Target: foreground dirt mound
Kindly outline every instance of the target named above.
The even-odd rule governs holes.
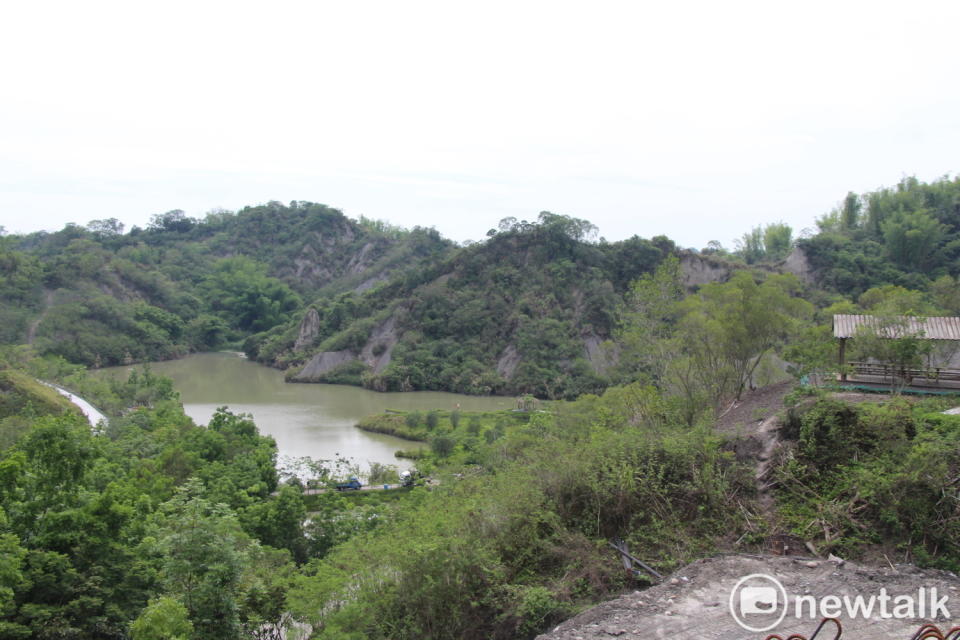
[[[561,624],[549,633],[538,636],[538,640],[587,640],[601,638],[641,638],[762,640],[774,632],[784,638],[795,632],[809,638],[821,619],[819,608],[828,596],[855,598],[860,594],[866,603],[871,595],[880,597],[882,587],[891,598],[884,608],[888,615],[909,613],[908,609],[895,610],[893,597],[910,595],[914,600],[914,616],[898,618],[882,618],[878,600],[869,617],[850,617],[845,610],[837,616],[843,625],[842,640],[909,640],[922,624],[932,622],[943,630],[960,623],[960,580],[952,573],[920,570],[910,565],[881,568],[873,568],[852,564],[783,557],[729,555],[698,561],[675,572],[665,583],[597,606]],[[731,593],[741,579],[752,574],[767,574],[782,584],[787,596],[787,614],[780,624],[768,631],[749,631],[738,625],[731,612]],[[817,617],[809,618],[809,609],[804,607],[801,620],[794,617],[796,596],[813,596],[818,604]],[[929,597],[934,588],[950,614],[932,617]],[[758,629],[776,621],[777,614],[747,616],[747,623]],[[918,591],[921,587],[926,593],[926,617],[920,617]],[[746,585],[759,585],[763,580],[755,578],[742,584],[734,599],[735,609]],[[836,632],[830,626],[819,634],[816,640],[831,640]]]

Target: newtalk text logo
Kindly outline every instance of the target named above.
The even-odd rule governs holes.
[[[731,591],[729,602],[730,612],[739,626],[749,631],[762,632],[775,628],[789,616],[797,620],[846,617],[851,618],[936,619],[939,615],[946,619],[952,619],[948,606],[949,596],[939,594],[936,587],[930,588],[921,587],[913,594],[890,594],[885,587],[872,594],[844,595],[826,595],[818,598],[811,595],[791,595],[777,579],[767,574],[751,574],[740,579]]]

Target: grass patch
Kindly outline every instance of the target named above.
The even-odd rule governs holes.
[[[483,412],[464,412],[459,410],[445,411],[441,410],[400,412],[395,410],[388,410],[388,412],[365,417],[356,426],[362,430],[390,435],[411,441],[428,442],[437,435],[449,436],[459,442],[472,437],[483,437],[486,431],[492,431],[502,436],[509,427],[528,423],[530,416],[529,412],[506,410]]]

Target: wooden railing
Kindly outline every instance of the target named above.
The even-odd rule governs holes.
[[[854,375],[874,376],[901,380],[909,384],[917,377],[935,382],[946,381],[960,382],[960,370],[947,368],[937,367],[925,369],[918,369],[883,363],[850,362]]]

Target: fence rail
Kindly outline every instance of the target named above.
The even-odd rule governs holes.
[[[936,383],[941,381],[960,382],[960,369],[954,369],[938,367],[923,369],[909,368],[896,365],[882,363],[850,362],[849,364],[853,369],[853,374],[863,376],[874,376],[886,378],[903,380],[910,384],[916,377]]]

